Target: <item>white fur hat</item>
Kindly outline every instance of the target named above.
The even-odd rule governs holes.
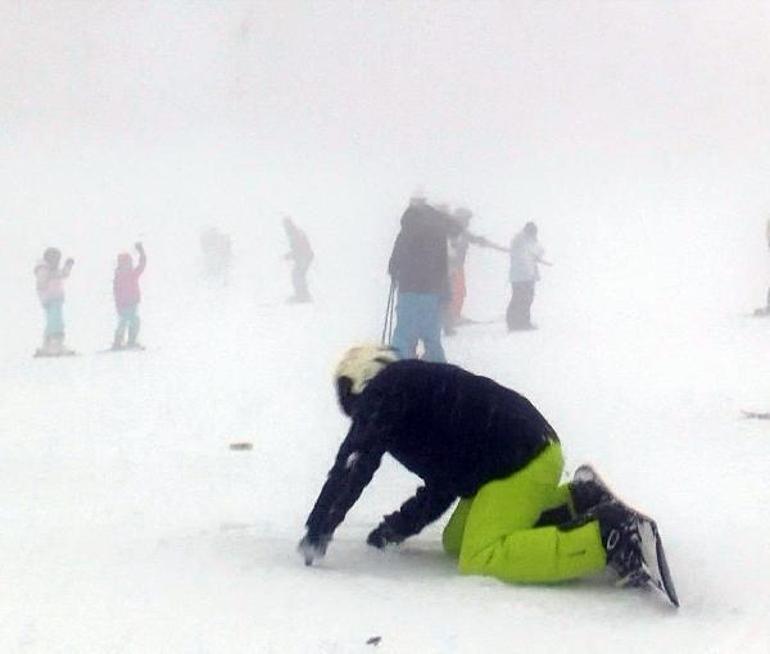
[[[363,344],[349,349],[345,354],[336,368],[334,378],[337,383],[343,376],[349,379],[351,383],[350,391],[354,394],[360,394],[368,383],[386,366],[398,360],[395,350],[389,346],[374,344]]]

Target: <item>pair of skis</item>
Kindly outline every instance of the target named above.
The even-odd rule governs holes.
[[[73,350],[66,350],[55,353],[49,353],[39,349],[35,351],[33,358],[62,358],[75,356],[79,356],[79,353]],[[97,351],[97,354],[115,353],[122,352],[140,352],[146,349],[144,346],[135,346],[133,347],[109,348]]]

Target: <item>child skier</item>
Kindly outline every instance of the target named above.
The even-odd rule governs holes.
[[[113,284],[114,299],[118,316],[118,322],[112,346],[112,350],[131,349],[142,349],[137,340],[140,327],[140,319],[138,315],[138,305],[141,299],[139,279],[145,269],[147,260],[142,243],[136,242],[135,247],[139,255],[139,263],[135,268],[130,253],[122,253],[118,255]],[[128,341],[124,344],[126,330],[128,330]]]
[[[42,261],[37,264],[34,271],[38,296],[45,313],[45,326],[43,344],[36,352],[36,356],[60,356],[74,353],[64,347],[65,333],[65,327],[63,317],[63,305],[65,298],[63,287],[63,282],[69,275],[75,262],[71,257],[66,260],[64,267],[60,270],[61,253],[59,249],[51,247],[45,250]]]
[[[458,559],[461,573],[489,575],[511,582],[553,582],[586,576],[610,565],[627,585],[655,584],[677,603],[654,522],[616,500],[589,466],[581,467],[572,482],[560,485],[563,463],[560,441],[552,427],[526,398],[492,381],[451,365],[414,360],[398,360],[393,350],[382,346],[367,346],[350,349],[336,369],[335,378],[340,406],[353,422],[306,523],[307,530],[298,547],[308,566],[323,557],[336,529],[372,477],[386,452],[423,479],[424,485],[394,513],[388,514],[368,536],[367,543],[377,548],[403,541],[440,517],[457,498],[461,498],[443,533],[444,550]]]

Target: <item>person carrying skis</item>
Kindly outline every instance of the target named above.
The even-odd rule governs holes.
[[[388,265],[388,271],[398,292],[396,311],[397,320],[393,336],[393,345],[403,359],[416,358],[418,341],[423,343],[425,360],[441,362],[446,360],[441,338],[442,314],[443,306],[450,298],[447,246],[447,237],[454,231],[459,231],[457,224],[450,220],[448,215],[431,206],[421,197],[413,197],[401,220],[401,228],[396,238]]]
[[[140,319],[138,313],[138,308],[141,298],[139,279],[145,270],[147,261],[146,254],[142,243],[138,242],[134,246],[139,255],[139,263],[135,268],[131,255],[125,252],[118,255],[116,268],[113,281],[113,287],[114,299],[118,316],[118,322],[112,346],[112,350],[131,349],[142,349],[137,340],[140,327]],[[128,329],[128,341],[123,342]]]
[[[294,263],[292,271],[292,282],[294,293],[287,301],[291,303],[303,303],[312,301],[307,284],[307,273],[314,256],[311,246],[305,232],[298,228],[289,216],[283,218],[283,225],[290,244],[290,251],[284,255],[284,260],[292,260]]]
[[[36,352],[36,356],[58,356],[73,353],[64,346],[65,334],[65,326],[63,316],[63,307],[65,296],[63,285],[64,280],[68,278],[74,264],[74,259],[68,258],[60,270],[61,252],[58,248],[49,247],[44,252],[42,261],[37,264],[34,270],[37,294],[45,313],[45,326],[43,344]]]
[[[534,329],[531,319],[531,308],[534,298],[536,282],[540,279],[538,264],[552,265],[543,259],[544,251],[537,238],[538,230],[536,225],[532,222],[528,222],[520,232],[513,238],[510,248],[510,263],[509,278],[511,285],[511,296],[506,313],[507,326],[509,331]]]
[[[306,533],[297,546],[307,566],[323,558],[335,531],[372,478],[386,452],[423,480],[423,484],[398,510],[390,514],[367,536],[367,543],[377,549],[400,543],[437,519],[461,498],[444,530],[442,540],[445,552],[457,558],[460,573],[486,575],[510,582],[549,583],[587,576],[610,566],[627,585],[655,584],[677,604],[655,523],[616,500],[590,467],[581,467],[572,482],[560,484],[564,460],[560,440],[552,426],[525,397],[488,379],[452,365],[413,360],[399,360],[390,347],[372,345],[350,348],[334,371],[339,406],[353,421],[306,523]]]

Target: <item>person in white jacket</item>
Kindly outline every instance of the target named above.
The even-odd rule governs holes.
[[[531,321],[531,306],[533,302],[536,282],[540,279],[539,270],[539,264],[551,265],[543,259],[544,250],[537,238],[537,226],[532,222],[528,222],[524,227],[512,240],[510,248],[510,259],[509,280],[511,284],[511,298],[508,305],[506,315],[508,331],[525,330],[535,328]]]

